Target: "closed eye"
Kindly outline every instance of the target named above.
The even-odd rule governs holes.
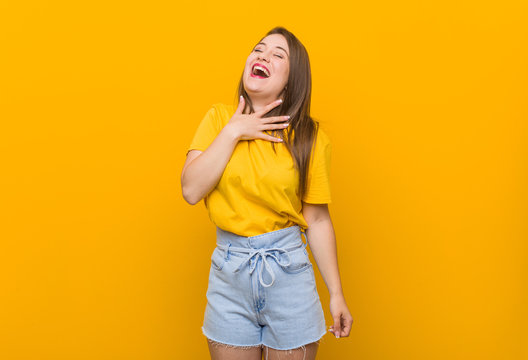
[[[279,54],[276,54],[274,55],[282,59],[283,58],[284,58],[283,56]],[[258,49],[254,49],[254,52],[262,52],[262,50]]]

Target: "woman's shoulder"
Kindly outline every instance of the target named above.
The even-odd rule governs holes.
[[[321,123],[317,122],[317,133],[316,138],[320,145],[323,146],[330,145],[331,141],[329,135],[321,125]]]
[[[227,123],[233,115],[237,109],[232,105],[219,102],[211,105],[211,107],[209,111],[212,111],[217,118],[223,125],[227,124]]]
[[[217,103],[212,104],[211,108],[215,110],[220,114],[228,114],[233,115],[236,110],[235,106],[233,105],[219,102]]]

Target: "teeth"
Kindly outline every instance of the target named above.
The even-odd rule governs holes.
[[[265,68],[258,65],[256,65],[255,67],[254,65],[254,70],[257,69],[258,69],[262,71],[266,74],[267,77],[271,76],[270,75],[269,71]]]

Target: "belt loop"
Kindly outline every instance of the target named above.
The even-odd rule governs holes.
[[[226,249],[226,255],[225,260],[229,260],[229,250],[232,244],[230,243],[229,243]]]

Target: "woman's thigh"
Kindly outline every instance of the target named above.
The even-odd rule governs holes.
[[[262,346],[242,347],[236,347],[220,343],[207,339],[210,355],[212,360],[262,360]]]
[[[319,341],[318,341],[300,347],[296,349],[288,350],[278,350],[271,348],[265,346],[262,351],[264,360],[273,360],[277,359],[288,360],[315,360],[319,344]]]

